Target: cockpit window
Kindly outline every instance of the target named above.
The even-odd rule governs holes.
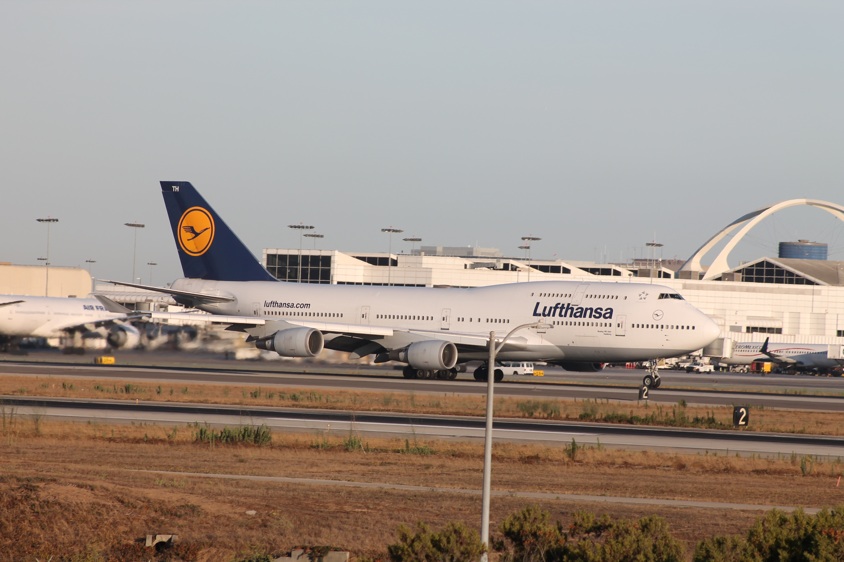
[[[659,297],[657,298],[662,299],[671,299],[684,300],[682,296],[678,293],[660,293]]]

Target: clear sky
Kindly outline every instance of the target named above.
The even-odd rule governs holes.
[[[496,247],[516,257],[521,235],[542,237],[533,246],[533,257],[615,261],[647,256],[646,241],[662,242],[662,257],[684,259],[718,229],[744,213],[789,198],[813,198],[844,204],[844,5],[839,1],[476,1],[380,2],[3,0],[0,4],[0,125],[0,261],[36,265],[47,252],[47,227],[35,218],[58,217],[50,232],[51,264],[84,266],[91,258],[95,277],[128,280],[132,274],[133,241],[137,233],[136,276],[160,285],[181,275],[160,192],[159,180],[190,180],[259,258],[264,247],[298,248],[300,238],[286,225],[303,222],[325,236],[318,248],[386,252],[389,240],[380,228],[395,226],[431,245]],[[748,258],[775,254],[777,241],[803,238],[830,243],[830,258],[844,259],[841,224],[817,209],[792,209],[766,221],[742,247]],[[409,251],[410,245],[393,237],[393,251]],[[123,224],[134,220],[147,226],[136,232]]]

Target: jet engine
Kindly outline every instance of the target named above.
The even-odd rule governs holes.
[[[268,337],[258,339],[254,344],[260,349],[274,351],[281,356],[290,357],[314,357],[322,351],[324,346],[324,337],[320,331],[312,328],[301,327],[282,330]]]
[[[574,361],[570,362],[564,361],[562,362],[556,362],[556,364],[568,371],[585,372],[597,372],[603,370],[604,366],[604,363],[584,362],[576,362]]]
[[[430,341],[414,342],[404,349],[395,351],[390,354],[390,358],[408,363],[411,367],[421,370],[446,370],[451,369],[457,364],[458,352],[456,347],[453,343],[439,340]]]
[[[105,336],[109,346],[113,348],[132,348],[137,347],[140,343],[140,331],[133,326],[128,324],[116,324],[109,328]]]

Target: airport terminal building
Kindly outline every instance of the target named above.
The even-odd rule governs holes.
[[[262,262],[271,274],[282,281],[329,284],[464,288],[498,284],[556,280],[621,283],[639,282],[664,284],[677,290],[684,298],[710,316],[721,327],[722,337],[705,352],[712,357],[727,356],[733,343],[764,341],[827,344],[844,351],[844,262],[828,260],[826,244],[802,240],[781,242],[777,256],[764,256],[731,269],[726,263],[729,252],[755,223],[778,209],[796,205],[810,205],[825,210],[844,220],[844,207],[820,201],[791,200],[745,215],[712,237],[686,262],[639,260],[624,264],[535,259],[529,256],[511,257],[493,248],[422,246],[407,253],[359,252],[313,249],[263,249]],[[91,290],[91,275],[82,268],[1,265],[0,284],[7,294],[66,296],[83,296]],[[166,295],[97,283],[97,290],[126,305],[143,309],[165,308],[174,302]],[[740,230],[707,266],[702,266],[703,255],[735,230]]]
[[[715,235],[687,261],[673,263],[656,260],[636,260],[629,264],[594,263],[509,257],[491,248],[423,246],[408,253],[357,253],[312,249],[264,249],[263,264],[278,279],[291,282],[428,287],[471,287],[507,283],[556,280],[626,283],[631,282],[659,283],[676,289],[691,303],[706,313],[720,325],[723,336],[705,354],[713,356],[726,355],[734,342],[760,342],[769,336],[771,341],[808,343],[844,346],[844,262],[827,260],[826,244],[801,240],[780,242],[778,255],[762,257],[734,268],[726,266],[729,252],[755,223],[779,209],[796,205],[811,205],[833,213],[844,221],[844,208],[825,202],[806,200],[792,200],[746,215]],[[743,224],[743,229],[729,242],[708,267],[701,266],[700,259],[705,253]]]

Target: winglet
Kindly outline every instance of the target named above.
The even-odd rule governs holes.
[[[276,281],[205,200],[189,182],[179,181],[161,181],[160,183],[173,234],[185,277],[221,281]]]

